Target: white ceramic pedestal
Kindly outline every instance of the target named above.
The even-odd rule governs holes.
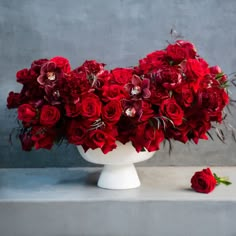
[[[140,181],[136,170],[134,164],[138,162],[144,161],[152,157],[156,152],[148,152],[146,151],[137,153],[133,146],[132,146],[131,142],[127,143],[124,145],[117,141],[117,148],[106,154],[105,154],[99,149],[92,150],[90,149],[85,153],[81,146],[77,146],[80,153],[85,160],[92,163],[104,165],[103,169],[100,175],[97,185],[102,188],[111,189],[127,189],[136,188],[140,186]]]

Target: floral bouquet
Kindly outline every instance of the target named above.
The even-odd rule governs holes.
[[[37,149],[42,148],[51,149],[54,144],[64,140],[76,145],[82,145],[84,150],[100,148],[105,154],[116,148],[116,140],[122,143],[131,142],[137,152],[146,150],[151,152],[159,149],[161,143],[165,140],[177,140],[184,143],[191,141],[197,144],[200,139],[208,139],[209,131],[213,127],[213,122],[220,123],[224,120],[223,108],[229,103],[229,97],[226,89],[227,85],[227,77],[218,66],[209,66],[207,62],[198,55],[194,45],[189,41],[178,40],[174,44],[170,44],[163,50],[154,51],[139,61],[139,65],[129,68],[116,68],[109,71],[105,69],[105,64],[93,60],[85,62],[80,66],[72,70],[69,62],[66,58],[58,57],[33,61],[29,69],[22,69],[16,73],[17,81],[23,85],[20,93],[10,92],[6,102],[9,109],[17,108],[20,127],[19,136],[23,150],[29,151],[33,148]]]

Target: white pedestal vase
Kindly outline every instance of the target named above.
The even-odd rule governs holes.
[[[124,145],[117,141],[117,148],[106,154],[105,154],[99,149],[92,150],[90,149],[85,153],[81,146],[77,146],[78,149],[82,157],[87,161],[92,163],[104,165],[103,169],[100,175],[97,185],[102,188],[111,189],[127,189],[136,188],[140,186],[140,181],[136,170],[134,164],[138,162],[144,161],[152,157],[156,152],[150,152],[146,151],[137,153],[133,146],[132,146],[131,142],[127,143]]]

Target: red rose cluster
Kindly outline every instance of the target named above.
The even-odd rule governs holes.
[[[210,67],[206,61],[198,55],[194,45],[189,42],[180,40],[173,44],[168,45],[166,49],[153,52],[140,60],[138,66],[130,68],[116,68],[110,71],[104,68],[105,64],[93,60],[85,62],[80,66],[71,71],[70,62],[64,57],[55,57],[49,60],[45,59],[34,61],[29,69],[24,69],[17,72],[17,82],[21,83],[23,87],[20,93],[10,92],[7,101],[8,108],[18,108],[18,118],[22,124],[22,131],[19,136],[24,150],[44,148],[50,149],[54,143],[62,139],[66,139],[70,143],[83,146],[84,150],[100,148],[105,154],[115,148],[117,140],[123,143],[131,141],[137,152],[144,150],[153,151],[158,150],[161,142],[165,139],[169,140],[173,139],[185,143],[189,140],[193,140],[197,144],[199,139],[207,139],[207,132],[211,127],[211,122],[222,122],[222,110],[227,104],[229,100],[225,87],[228,79],[219,66]]]

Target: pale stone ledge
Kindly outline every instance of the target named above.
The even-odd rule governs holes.
[[[58,168],[36,169],[0,169],[0,236],[50,236],[99,235],[103,236],[110,235],[139,235],[147,236],[151,235],[178,236],[212,235],[227,236],[236,236],[236,227],[235,223],[236,213],[236,167],[212,167],[212,171],[216,172],[219,176],[228,176],[233,183],[229,186],[219,185],[211,194],[201,194],[190,190],[190,180],[195,171],[201,170],[201,167],[139,167],[138,171],[142,184],[141,188],[130,190],[106,190],[95,187],[96,181],[100,168]]]

